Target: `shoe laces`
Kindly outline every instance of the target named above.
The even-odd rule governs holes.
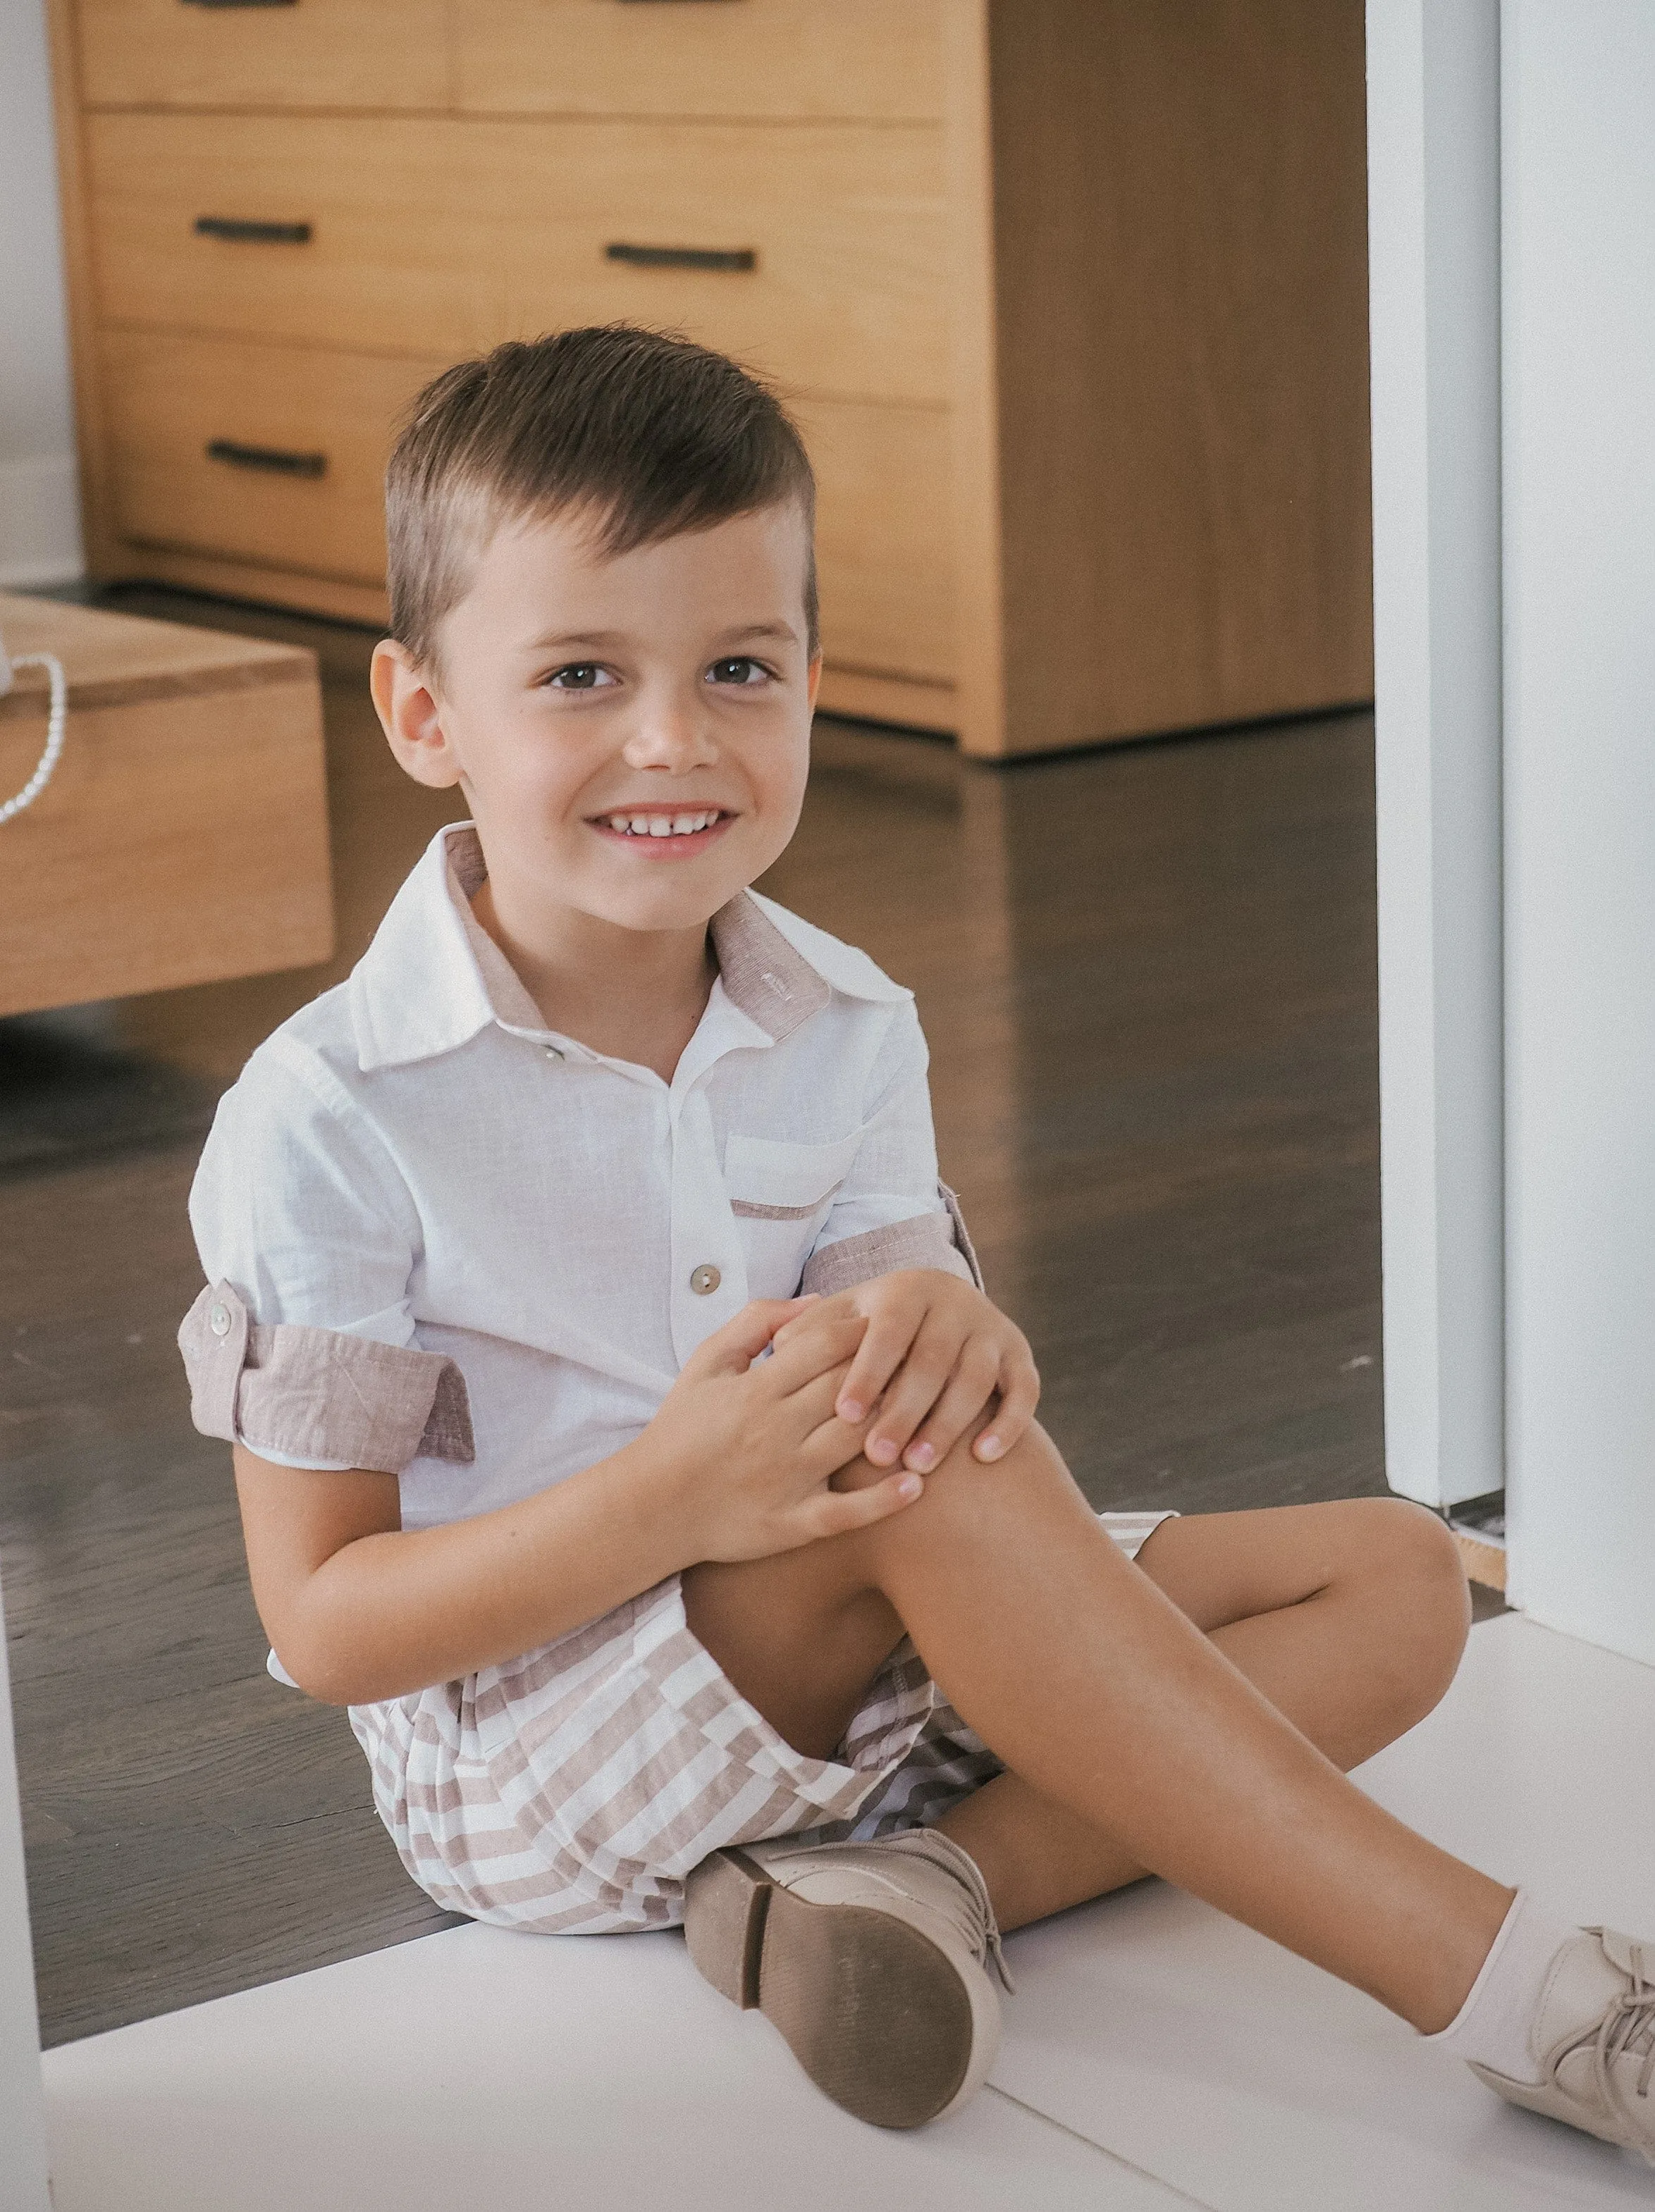
[[[1632,1969],[1628,1986],[1606,2007],[1595,2036],[1592,2068],[1599,2094],[1609,2109],[1618,2112],[1634,2136],[1647,2137],[1652,2130],[1650,2114],[1635,2115],[1627,2106],[1615,2065],[1622,2057],[1642,2056],[1643,2063],[1635,2084],[1635,2095],[1647,2100],[1655,2071],[1655,1986],[1646,1970],[1646,1946],[1635,1942],[1631,1944]]]
[[[967,1853],[939,1831],[922,1828],[898,1831],[880,1839],[880,1846],[924,1859],[953,1875],[958,1887],[965,1934],[978,1958],[991,1966],[1007,1993],[1013,1995],[1015,1985],[1004,1956],[1001,1933],[981,1871]]]

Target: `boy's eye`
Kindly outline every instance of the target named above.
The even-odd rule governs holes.
[[[715,662],[709,670],[709,680],[716,684],[745,685],[762,680],[768,672],[761,663],[748,656],[739,656],[723,659]]]
[[[611,684],[615,680],[609,672],[596,664],[581,663],[569,665],[555,672],[549,680],[551,687],[574,690],[593,690]]]

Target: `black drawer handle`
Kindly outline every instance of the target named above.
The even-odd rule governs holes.
[[[297,0],[184,0],[184,3],[207,9],[263,7],[283,6],[297,4]]]
[[[305,478],[321,478],[327,471],[326,453],[298,452],[255,446],[224,439],[213,439],[204,447],[208,459],[236,467]]]
[[[192,228],[198,235],[239,242],[305,244],[311,241],[313,228],[308,222],[273,222],[206,216],[197,216]]]
[[[754,249],[714,249],[683,246],[649,246],[615,242],[605,245],[605,254],[607,259],[641,267],[681,268],[726,271],[751,271],[758,268],[758,254]]]

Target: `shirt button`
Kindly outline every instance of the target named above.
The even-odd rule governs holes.
[[[703,1264],[696,1267],[690,1275],[689,1281],[692,1291],[700,1296],[710,1295],[719,1288],[721,1281],[721,1273],[717,1266]]]
[[[210,1328],[216,1336],[223,1337],[228,1334],[231,1325],[231,1317],[228,1310],[223,1304],[216,1303],[210,1307],[208,1318]]]

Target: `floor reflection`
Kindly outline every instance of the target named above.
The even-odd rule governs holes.
[[[1202,1510],[1381,1488],[1372,725],[1348,718],[993,769],[963,762],[946,744],[824,723],[801,834],[764,888],[857,944],[916,990],[930,1039],[942,1170],[962,1193],[993,1291],[1028,1329],[1046,1379],[1044,1416],[1097,1505],[1164,1502]],[[366,700],[367,633],[155,592],[120,592],[121,608],[313,645],[324,669],[339,953],[332,966],[0,1024],[0,1505],[43,2020],[53,2042],[421,1932],[436,1916],[405,1881],[369,1810],[364,1768],[343,1720],[271,1685],[244,1578],[223,1448],[194,1436],[172,1335],[199,1281],[183,1208],[194,1158],[219,1091],[268,1029],[350,968],[411,862],[453,807],[396,771]]]

